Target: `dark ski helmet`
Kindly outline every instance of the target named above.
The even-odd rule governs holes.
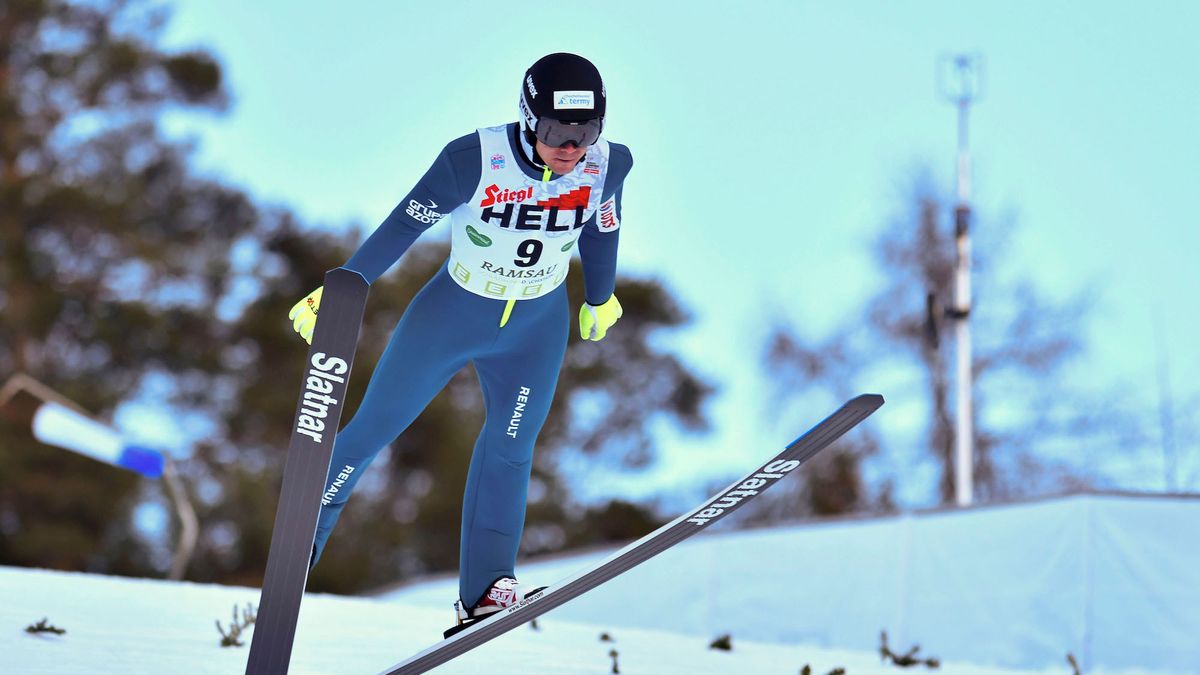
[[[531,144],[537,139],[552,147],[558,147],[571,143],[583,148],[596,142],[602,132],[606,107],[606,95],[602,79],[596,67],[584,57],[568,53],[554,53],[541,58],[526,71],[522,82],[520,104],[522,130]]]

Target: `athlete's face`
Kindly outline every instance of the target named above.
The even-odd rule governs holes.
[[[536,150],[538,154],[546,163],[555,174],[566,174],[573,170],[576,165],[586,152],[586,147],[578,147],[572,143],[563,147],[553,148],[537,139]]]

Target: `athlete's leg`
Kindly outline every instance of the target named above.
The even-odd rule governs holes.
[[[473,606],[497,577],[512,576],[523,529],[534,442],[548,414],[565,353],[569,326],[565,289],[536,300],[518,302],[509,323],[501,331],[496,350],[474,360],[486,404],[486,422],[474,448],[465,490],[460,555],[460,596],[468,606]]]
[[[400,320],[385,351],[372,375],[363,399],[353,418],[337,436],[320,512],[314,545],[313,564],[319,556],[353,488],[378,452],[405,430],[456,372],[464,366],[481,339],[490,340],[492,335],[479,335],[478,329],[488,325],[477,317],[470,295],[459,288],[442,270],[418,293]]]

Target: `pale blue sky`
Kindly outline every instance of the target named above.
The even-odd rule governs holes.
[[[372,228],[394,207],[447,141],[480,126],[515,120],[520,74],[533,60],[550,51],[575,51],[594,61],[605,77],[610,102],[605,136],[631,146],[636,165],[626,185],[620,266],[624,273],[660,276],[696,316],[695,328],[676,342],[693,363],[726,388],[711,410],[718,433],[700,440],[669,443],[659,477],[708,476],[741,469],[809,426],[822,407],[773,427],[763,416],[759,362],[768,311],[783,311],[810,335],[820,335],[876,288],[870,244],[902,196],[899,188],[917,162],[929,162],[950,191],[954,163],[954,109],[936,95],[935,63],[947,51],[980,51],[987,59],[986,92],[972,116],[976,210],[995,225],[1012,213],[1020,225],[1008,253],[1008,273],[1028,276],[1055,298],[1095,285],[1102,295],[1084,338],[1091,347],[1078,374],[1099,389],[1127,384],[1148,415],[1156,415],[1154,315],[1162,315],[1176,400],[1200,390],[1200,357],[1193,345],[1200,328],[1200,219],[1195,210],[1200,163],[1200,51],[1194,46],[1200,2],[940,2],[552,3],[534,4],[182,0],[168,29],[169,45],[210,47],[224,64],[234,102],[229,116],[175,116],[171,131],[199,138],[198,163],[266,200],[292,206],[311,224]],[[928,462],[912,468],[919,439],[904,410],[920,389],[914,378],[890,377],[886,383],[857,383],[890,398],[878,421],[896,453],[877,471],[932,476]],[[1157,448],[1147,448],[1147,460],[1128,466],[1121,479],[1128,487],[1161,488]],[[1180,421],[1192,434],[1183,476],[1200,489],[1200,461],[1193,418]],[[907,490],[906,500],[921,502],[925,487]],[[597,480],[594,490],[611,492],[616,484]],[[426,236],[446,237],[444,223]]]

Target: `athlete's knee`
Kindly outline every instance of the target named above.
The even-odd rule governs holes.
[[[497,440],[493,440],[486,444],[487,450],[487,461],[498,463],[502,466],[510,469],[527,470],[532,463],[534,448],[533,439],[520,438],[515,440],[507,436],[502,436]]]
[[[339,442],[344,439],[353,444],[369,443],[381,437],[387,437],[385,443],[394,438],[403,429],[394,429],[397,425],[397,415],[394,409],[377,406],[360,408],[337,436]]]
[[[368,464],[385,447],[401,433],[394,428],[394,422],[385,417],[367,416],[360,411],[337,435],[332,459],[334,468],[346,464],[357,466]]]
[[[532,457],[514,457],[500,456],[499,460],[506,469],[518,474],[528,474],[531,468],[532,462]]]

